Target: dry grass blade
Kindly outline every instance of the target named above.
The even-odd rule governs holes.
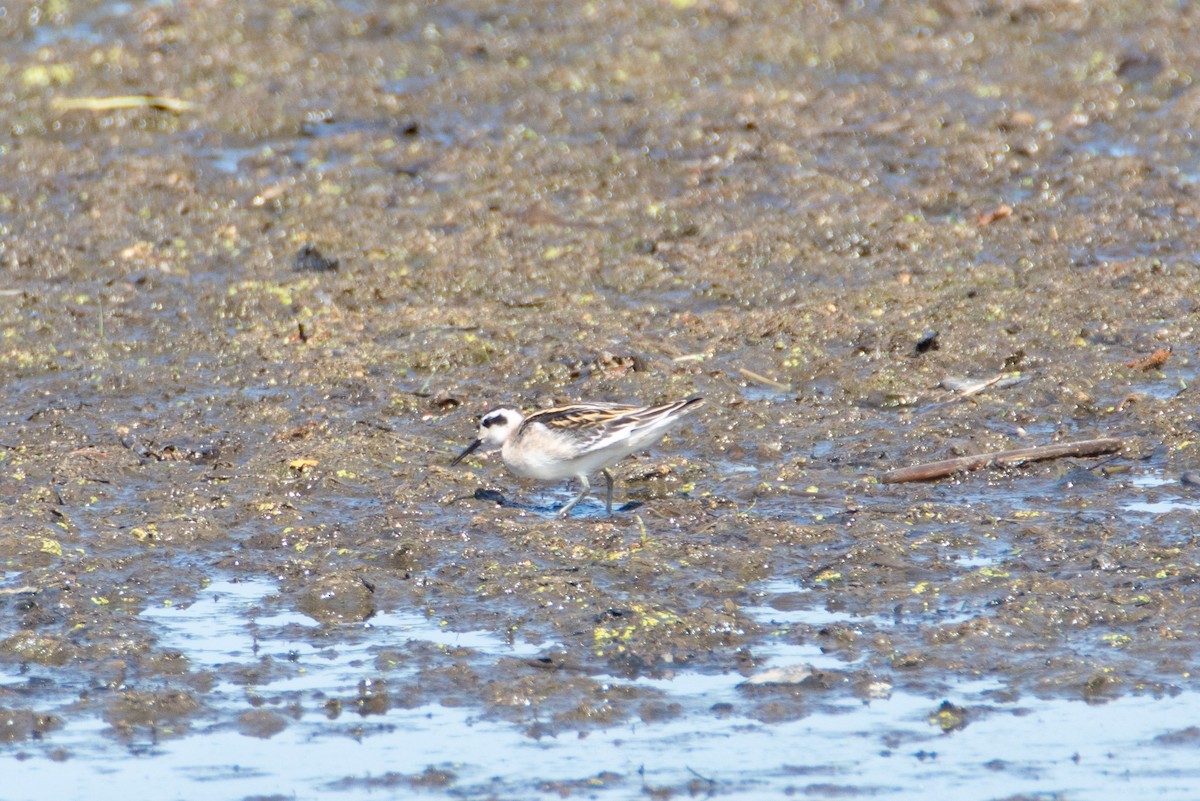
[[[947,377],[940,382],[941,387],[956,393],[961,397],[970,397],[992,387],[1002,388],[1016,384],[1023,380],[1019,374],[1007,373],[999,373],[992,377],[981,380]]]
[[[792,388],[790,384],[783,383],[757,373],[746,368],[738,367],[738,372],[744,377],[750,380],[763,385],[783,391],[791,391]]]
[[[55,98],[52,103],[55,109],[66,110],[104,111],[143,108],[150,108],[177,113],[198,110],[199,104],[165,96],[147,95],[127,95],[123,96],[65,98]]]

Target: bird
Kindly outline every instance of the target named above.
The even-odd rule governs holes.
[[[703,397],[693,397],[689,399],[647,406],[606,403],[579,403],[540,410],[527,417],[510,408],[492,409],[480,419],[477,438],[450,463],[455,466],[480,447],[500,450],[504,464],[517,476],[549,481],[575,477],[581,484],[581,491],[557,513],[564,519],[591,490],[588,475],[601,471],[607,483],[606,510],[611,516],[614,479],[608,468],[622,459],[655,443],[703,403]]]

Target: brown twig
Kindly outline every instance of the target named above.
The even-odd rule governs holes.
[[[1017,466],[1028,462],[1067,457],[1081,457],[1094,456],[1117,452],[1123,447],[1123,441],[1113,438],[1097,439],[995,452],[938,461],[889,471],[880,477],[881,483],[898,483],[930,480],[992,466]]]

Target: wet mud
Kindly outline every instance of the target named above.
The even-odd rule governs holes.
[[[368,726],[431,703],[515,728],[534,743],[622,726],[735,716],[773,727],[900,692],[928,698],[929,725],[950,737],[995,712],[988,704],[1101,703],[1195,693],[1197,660],[1196,405],[1200,88],[1199,11],[1186,3],[1005,2],[752,4],[684,1],[628,4],[180,3],[10,3],[0,18],[0,376],[0,749],[13,756],[83,761],[60,737],[75,722],[130,748],[229,729],[266,741],[311,716]],[[617,514],[604,516],[602,491],[557,521],[569,487],[517,481],[493,454],[448,467],[485,410],[587,400],[652,403],[698,395],[708,404],[657,447],[617,466]],[[318,654],[362,644],[355,683],[263,693],[304,659],[203,659],[166,639],[157,614],[201,602],[212,582],[265,582],[274,590],[246,610],[296,616],[280,628]],[[986,471],[932,483],[881,485],[883,471],[925,461],[1098,436],[1124,439],[1120,455]],[[415,613],[446,632],[487,632],[518,650],[492,659],[472,647],[370,639],[381,615]],[[465,794],[454,767],[432,762],[414,770],[328,776],[342,792],[402,788]],[[630,792],[634,778],[581,768],[576,778],[481,790],[502,795]],[[737,677],[734,700],[679,699],[653,683],[686,672]],[[741,792],[697,777],[645,790],[652,795]],[[781,648],[813,649],[831,661],[788,666],[766,657]],[[938,704],[962,681],[989,683],[984,701]],[[1180,725],[1155,742],[1169,760],[1189,730]],[[810,795],[868,792],[821,784]],[[1006,377],[970,395],[963,386]]]

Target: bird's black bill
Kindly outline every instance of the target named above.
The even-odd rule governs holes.
[[[476,439],[461,453],[450,463],[450,466],[455,466],[458,464],[482,444],[482,439]]]

